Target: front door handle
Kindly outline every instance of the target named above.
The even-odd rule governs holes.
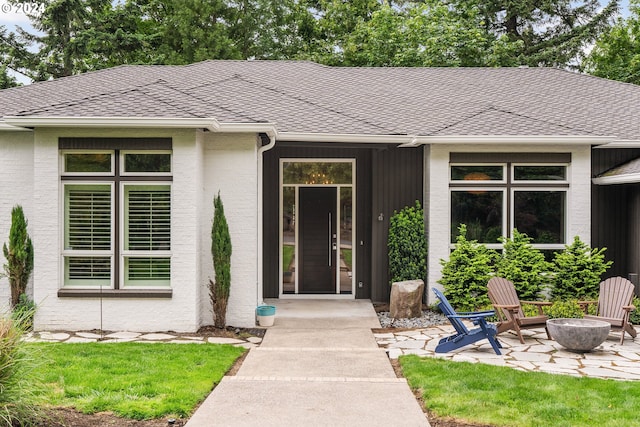
[[[330,211],[328,214],[328,235],[329,239],[328,240],[329,243],[328,264],[330,268],[332,265],[332,214]]]

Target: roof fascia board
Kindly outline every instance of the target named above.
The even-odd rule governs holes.
[[[218,121],[213,118],[178,118],[144,117],[57,117],[9,116],[3,118],[4,122],[9,125],[29,128],[42,127],[105,127],[109,128],[118,127],[145,128],[203,128],[212,131],[218,131],[220,125]]]
[[[272,123],[220,123],[214,118],[169,118],[147,117],[31,117],[12,116],[4,118],[4,125],[10,126],[14,129],[19,128],[50,127],[103,127],[156,128],[202,128],[214,132],[243,133],[258,133],[263,132],[274,138],[277,133],[276,126]]]
[[[619,140],[601,145],[600,144],[597,148],[609,149],[612,148],[640,148],[640,141],[638,140]]]
[[[31,132],[32,130],[28,128],[22,127],[13,126],[2,122],[0,120],[0,131],[22,131]]]
[[[592,179],[592,183],[596,185],[604,185],[625,184],[640,183],[640,173],[634,173],[632,174],[628,174],[612,176],[602,177]]]
[[[394,135],[344,134],[332,134],[285,132],[279,132],[277,139],[281,141],[290,141],[336,143],[397,143],[404,147],[411,147],[429,144],[507,144],[518,143],[552,145],[559,144],[582,145],[586,144],[595,145],[610,143],[617,138],[610,136],[537,135],[533,136],[511,135],[507,136],[503,135],[439,136]]]

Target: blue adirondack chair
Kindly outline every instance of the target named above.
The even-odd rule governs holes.
[[[450,304],[442,292],[435,288],[432,289],[439,301],[438,305],[440,309],[446,316],[456,330],[455,334],[441,339],[435,350],[436,353],[445,353],[453,350],[476,342],[483,339],[488,339],[496,354],[501,355],[500,349],[501,345],[496,338],[497,329],[494,324],[487,323],[486,318],[496,313],[492,311],[457,313]],[[478,328],[470,330],[464,324],[461,319],[467,319],[473,322]]]

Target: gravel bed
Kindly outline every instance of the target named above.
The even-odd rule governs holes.
[[[449,322],[444,315],[428,310],[422,310],[422,316],[418,318],[412,318],[394,319],[389,317],[389,312],[383,311],[377,313],[382,328],[423,328],[435,325],[445,324]]]

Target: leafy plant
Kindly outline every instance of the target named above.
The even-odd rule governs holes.
[[[562,301],[555,301],[552,306],[547,306],[543,307],[543,312],[550,318],[580,318],[584,317],[584,312],[578,303],[578,301],[574,299]]]
[[[492,268],[496,255],[484,245],[474,240],[466,240],[466,225],[461,224],[459,228],[459,234],[456,240],[456,247],[451,253],[448,261],[440,260],[442,267],[442,278],[437,282],[443,285],[445,295],[451,304],[459,311],[472,311],[490,304],[487,294],[487,283],[492,275]]]
[[[33,268],[33,245],[27,231],[27,227],[28,223],[24,215],[23,209],[20,205],[16,205],[12,210],[11,216],[12,218],[9,236],[9,244],[3,244],[3,252],[7,262],[4,265],[4,272],[9,281],[11,292],[11,307],[15,307],[18,304],[20,295],[25,293],[27,284]]]
[[[631,311],[629,318],[630,322],[634,325],[639,325],[640,323],[640,298],[636,297],[635,296],[632,302],[632,303],[636,308],[635,310]]]
[[[12,311],[11,318],[19,322],[23,330],[28,331],[32,330],[33,326],[33,321],[35,313],[37,307],[35,303],[27,294],[24,293],[20,295],[18,303],[14,307]]]
[[[566,246],[564,251],[556,253],[552,264],[555,275],[555,281],[552,294],[553,298],[563,300],[575,298],[580,299],[597,299],[601,277],[611,265],[613,261],[605,261],[604,253],[607,248],[593,249],[583,242],[576,235],[572,244]]]
[[[533,301],[537,300],[546,283],[545,275],[543,274],[550,270],[550,264],[546,261],[542,252],[535,248],[531,244],[531,238],[514,228],[511,239],[504,237],[499,239],[504,245],[504,250],[496,265],[496,275],[509,280],[513,282],[517,293],[520,299],[524,300]]]
[[[388,239],[389,269],[391,280],[393,282],[416,279],[424,279],[426,275],[426,267],[427,245],[424,222],[424,213],[419,201],[416,200],[414,207],[408,206],[393,215],[390,220]]]
[[[210,298],[213,306],[214,316],[214,325],[219,328],[224,328],[226,325],[226,314],[231,285],[230,262],[232,251],[231,239],[222,201],[219,193],[214,199],[214,216],[211,234],[212,240],[211,250],[212,254],[215,276],[214,281],[209,280],[209,284]]]
[[[14,318],[6,317],[0,317],[0,424],[6,426],[28,426],[35,425],[41,414],[36,401],[40,385],[34,373],[37,359],[31,350],[22,339],[24,331],[21,326],[24,319],[14,313]]]

